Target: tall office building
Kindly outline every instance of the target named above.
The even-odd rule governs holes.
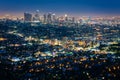
[[[55,22],[56,20],[56,15],[54,14],[52,14],[52,21]]]
[[[72,17],[72,23],[75,23],[75,17]]]
[[[29,21],[27,22],[32,21],[32,14],[28,13],[24,13],[24,21]]]
[[[65,21],[68,21],[68,15],[66,13],[65,15],[64,18],[65,16]]]
[[[52,22],[52,14],[51,13],[52,12],[48,13],[47,18],[47,22],[50,23]]]
[[[38,11],[37,9],[34,17],[33,20],[36,21],[40,21],[39,9]]]
[[[47,15],[45,14],[43,15],[44,19],[44,23],[48,22],[47,21]]]

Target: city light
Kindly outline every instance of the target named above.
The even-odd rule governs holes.
[[[0,8],[0,62],[0,80],[119,80],[120,72],[120,16],[118,15],[119,11],[115,11],[119,8],[114,9],[119,4],[111,0],[110,3],[105,1],[93,1],[75,0],[65,0],[57,1],[53,0],[49,1],[45,0],[41,1],[37,0],[36,1],[32,0],[28,1],[26,0],[22,0],[18,1],[18,3],[14,3],[14,1],[8,1],[9,3],[2,1],[0,3],[1,7]],[[97,16],[91,12],[99,13]],[[17,5],[21,1],[26,3],[22,3]],[[83,13],[90,14],[87,16]],[[99,14],[104,15],[99,17]],[[113,9],[111,13],[111,11],[109,8]],[[113,8],[109,4],[113,5]],[[114,13],[117,15],[111,15]],[[16,16],[20,14],[22,16]],[[91,13],[86,13],[90,11]]]

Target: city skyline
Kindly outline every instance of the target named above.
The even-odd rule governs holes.
[[[80,0],[62,0],[58,1],[54,0],[35,0],[37,1],[33,0],[28,1],[26,0],[19,0],[21,1],[13,0],[12,1],[6,0],[2,1],[4,0],[2,0],[0,4],[1,5],[0,10],[0,16],[5,16],[3,15],[9,14],[15,16],[23,16],[23,13],[27,11],[28,12],[32,13],[36,10],[40,10],[40,12],[41,14],[51,12],[56,13],[58,15],[68,14],[74,16],[119,16],[120,12],[119,9],[120,11],[120,4],[119,6],[120,1],[119,0],[115,0],[107,1],[109,0],[104,1],[104,0],[99,1],[93,0],[94,1]]]
[[[120,76],[120,0],[0,0],[0,80],[118,80]]]

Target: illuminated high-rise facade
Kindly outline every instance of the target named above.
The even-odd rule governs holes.
[[[47,22],[50,23],[52,22],[52,14],[51,13],[52,12],[48,13],[47,18]]]
[[[32,14],[28,13],[24,13],[24,21],[29,21],[27,22],[32,21]]]
[[[35,21],[40,21],[39,9],[38,11],[37,9],[33,19]]]
[[[46,22],[47,24],[47,15],[45,13],[43,16],[44,20],[43,18],[45,24]]]
[[[66,13],[65,15],[64,18],[65,16],[65,21],[68,21],[68,15]]]
[[[56,13],[52,14],[52,21],[55,22],[56,20],[56,14],[54,14]]]

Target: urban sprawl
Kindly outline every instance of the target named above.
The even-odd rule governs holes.
[[[22,18],[12,17],[10,16],[6,16],[0,19],[0,74],[0,79],[3,80],[62,80],[60,79],[67,80],[119,80],[120,72],[120,16],[106,17],[91,17],[85,16],[77,17],[73,17],[69,15],[65,14],[64,16],[56,16],[56,14],[50,12],[46,14],[41,15],[38,9],[35,13],[36,14],[27,13],[29,12],[24,13],[24,17]]]

